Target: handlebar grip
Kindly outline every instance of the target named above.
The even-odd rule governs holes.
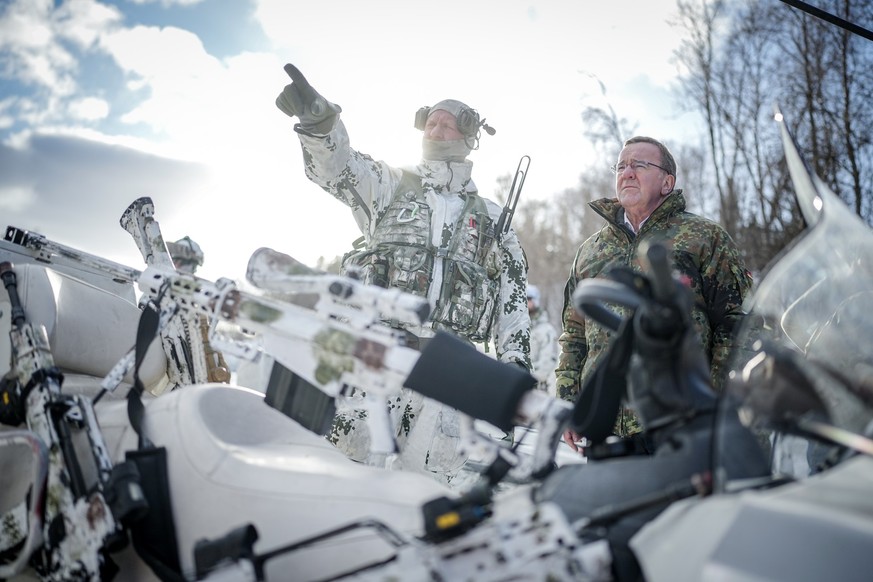
[[[536,385],[536,379],[521,367],[501,362],[481,352],[452,334],[440,331],[430,340],[407,377],[404,386],[432,399],[437,400],[474,418],[483,420],[505,431],[512,429],[522,397]]]
[[[610,303],[626,306],[634,310],[640,306],[642,299],[635,291],[618,282],[604,279],[588,279],[580,282],[572,297],[574,307],[578,312],[587,316],[596,321],[605,327],[614,331],[618,329],[622,318],[616,314],[603,304]]]

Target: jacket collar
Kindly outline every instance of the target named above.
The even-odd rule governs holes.
[[[656,208],[648,218],[642,228],[644,228],[651,223],[655,222],[664,217],[672,216],[685,210],[686,204],[682,189],[676,189],[668,195],[661,205]],[[612,225],[619,227],[623,226],[623,215],[619,213],[624,211],[617,198],[603,198],[589,203],[589,206],[599,214]]]

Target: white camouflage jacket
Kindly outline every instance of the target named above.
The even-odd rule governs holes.
[[[556,328],[549,321],[547,312],[539,309],[532,318],[531,341],[531,358],[533,366],[531,372],[538,380],[538,388],[554,395],[555,368],[557,364],[559,347]]]
[[[353,215],[367,242],[373,234],[378,222],[386,210],[401,181],[403,171],[351,148],[346,128],[341,119],[327,136],[313,136],[298,132],[302,147],[306,176],[352,209]],[[530,369],[530,319],[526,305],[527,262],[515,232],[511,228],[497,247],[496,257],[500,270],[499,293],[492,330],[498,360],[506,362],[518,362]],[[431,221],[432,244],[439,249],[452,232],[464,207],[464,195],[478,191],[470,176],[473,164],[468,160],[459,163],[422,160],[416,167],[407,169],[422,177],[422,184],[428,205],[432,208]],[[441,258],[437,256],[434,263],[433,280],[429,287],[428,298],[432,306],[436,305],[441,286]],[[500,206],[484,198],[490,217],[497,223],[502,210]],[[429,323],[418,329],[406,328],[411,332],[423,337],[431,336],[433,332]]]

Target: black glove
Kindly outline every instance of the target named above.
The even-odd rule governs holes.
[[[277,107],[286,114],[292,117],[298,117],[300,121],[299,126],[302,130],[316,134],[325,135],[334,128],[338,115],[341,111],[340,107],[326,100],[316,91],[312,87],[298,69],[289,63],[283,68],[292,80],[291,84],[286,85],[276,100]]]

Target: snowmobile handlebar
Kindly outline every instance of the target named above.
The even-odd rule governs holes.
[[[583,415],[573,421],[597,436],[585,435],[598,441],[613,424],[599,420],[617,414],[620,398],[626,397],[637,414],[645,430],[654,431],[702,412],[710,411],[714,402],[708,361],[696,336],[691,319],[691,291],[673,276],[668,249],[657,243],[641,250],[642,274],[628,267],[615,268],[606,275],[611,279],[592,279],[581,281],[573,295],[574,308],[614,332],[609,354],[589,378],[590,395],[583,388]],[[595,402],[603,408],[595,413],[585,412]],[[631,312],[620,314],[609,308],[617,305]]]
[[[644,275],[632,274],[625,270],[617,269],[609,273],[616,280],[595,278],[581,281],[573,295],[574,309],[613,331],[617,331],[624,319],[607,306],[618,305],[629,308],[634,313],[641,309],[639,325],[640,330],[654,337],[664,337],[674,334],[684,324],[689,305],[689,297],[679,282],[674,279],[667,249],[662,244],[655,244],[641,250],[641,259],[645,271]]]
[[[623,319],[605,305],[608,303],[621,305],[635,310],[642,303],[642,299],[637,292],[618,282],[602,279],[589,279],[580,282],[573,296],[573,304],[576,310],[591,318],[612,331],[617,331]]]
[[[676,284],[673,277],[667,249],[664,245],[658,244],[647,246],[642,256],[643,262],[647,267],[646,271],[649,273],[652,286],[653,298],[660,303],[669,303],[675,300],[675,294]]]

